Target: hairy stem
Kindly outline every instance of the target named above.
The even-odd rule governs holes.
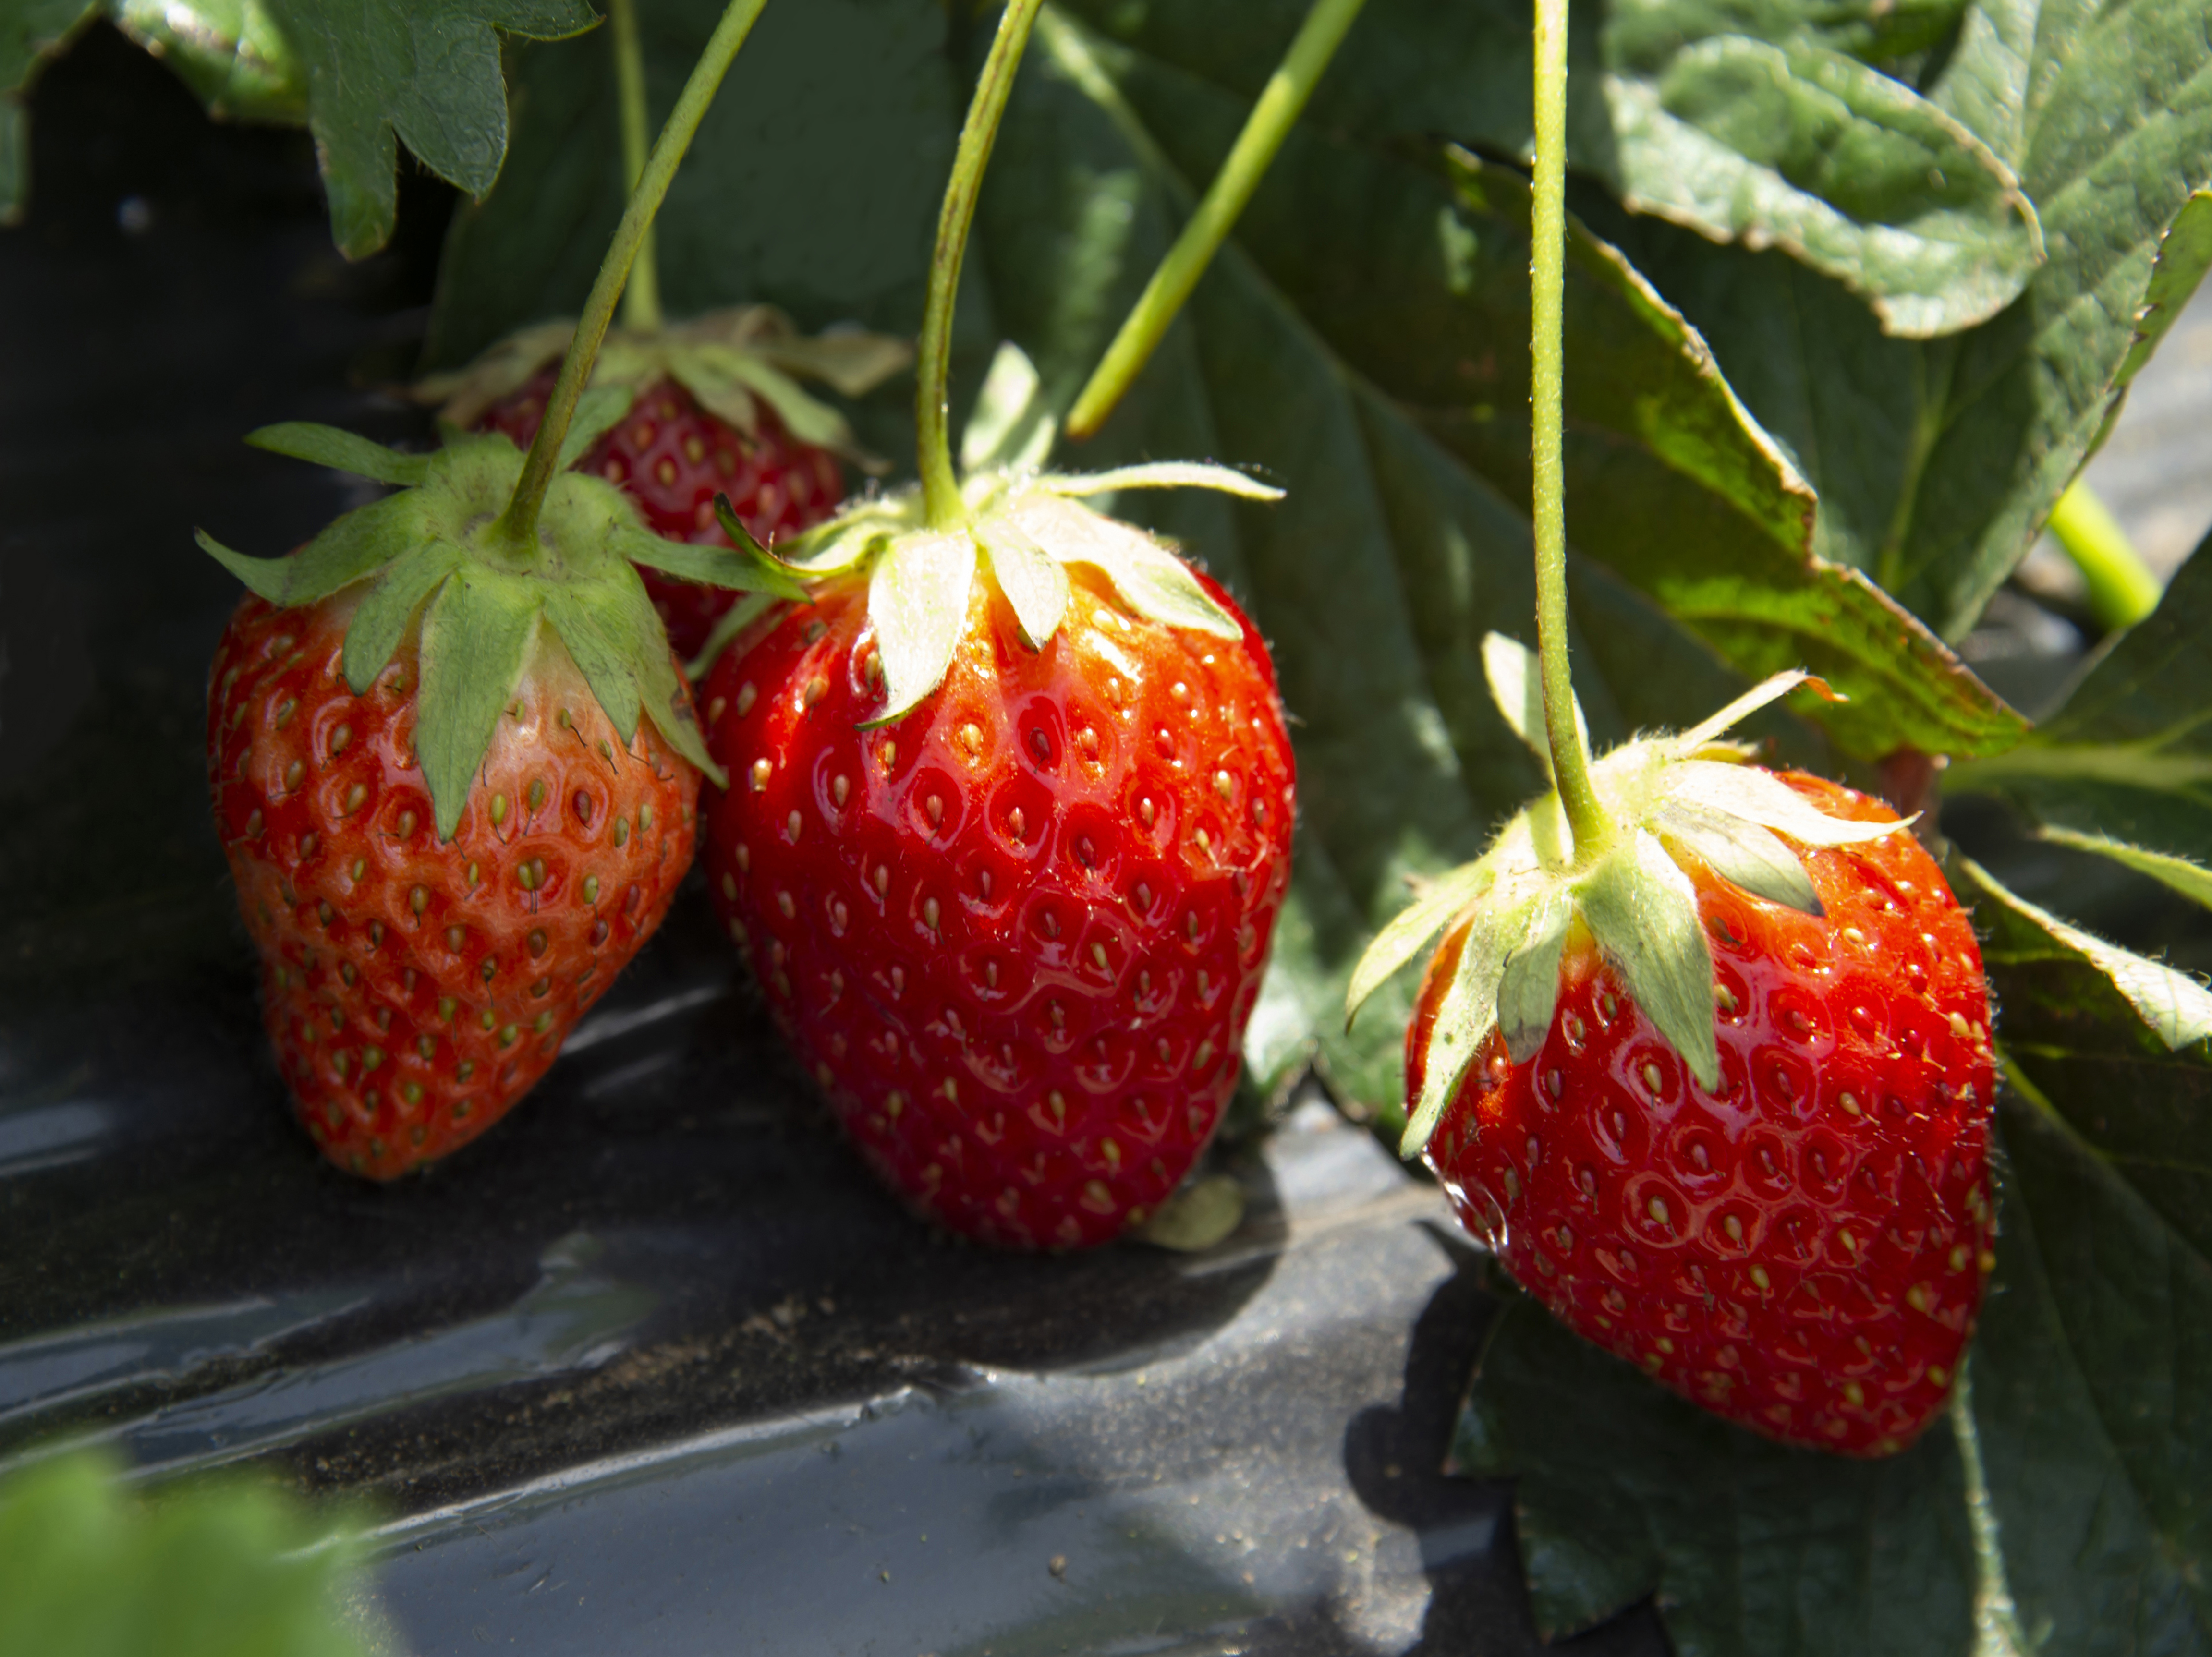
[[[730,0],[647,161],[585,305],[514,493],[498,525],[496,534],[515,547],[535,549],[536,522],[576,407],[629,275],[672,179],[735,56],[767,0]]]
[[[1071,439],[1086,439],[1102,426],[1149,359],[1253,194],[1365,0],[1316,0],[1285,55],[1267,84],[1222,167],[1133,308],[1071,411],[1064,428]]]
[[[983,177],[1019,64],[1042,0],[1009,0],[978,82],[958,143],[942,209],[932,262],[917,355],[918,464],[927,522],[933,528],[950,528],[967,517],[953,464],[948,428],[947,388],[951,327],[964,252]]]
[[[646,165],[648,141],[648,116],[641,52],[639,46],[635,0],[610,0],[609,14],[615,66],[626,188],[635,192]],[[663,319],[658,282],[655,234],[649,222],[636,252],[623,298],[623,317],[626,326],[641,331],[658,331]]]
[[[1585,866],[1611,840],[1611,824],[1595,792],[1576,719],[1568,653],[1563,446],[1565,162],[1568,0],[1536,0],[1534,92],[1535,152],[1532,219],[1532,507],[1537,597],[1537,628],[1547,730],[1560,800],[1574,838],[1576,864]]]
[[[2087,484],[2077,479],[2063,495],[2049,519],[2050,528],[2085,580],[2090,611],[2097,623],[2110,631],[2131,626],[2150,616],[2163,595],[2160,582],[2142,561],[2124,530]]]

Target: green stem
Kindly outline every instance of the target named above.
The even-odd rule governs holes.
[[[921,479],[926,521],[933,529],[951,528],[968,517],[953,464],[949,435],[947,394],[951,327],[964,252],[983,176],[1021,58],[1042,0],[1008,0],[961,132],[941,213],[933,252],[917,354],[918,470]]]
[[[647,155],[648,115],[642,59],[636,24],[635,0],[611,0],[609,10],[615,64],[626,191],[635,191],[642,175]],[[623,319],[627,327],[643,331],[659,331],[663,320],[658,280],[655,237],[650,221],[638,246],[623,298]]]
[[[1365,0],[1317,0],[1267,85],[1219,172],[1139,297],[1070,413],[1064,429],[1071,439],[1086,439],[1103,425],[1149,359],[1243,209]]]
[[[730,0],[649,155],[585,305],[514,493],[494,533],[518,549],[535,554],[535,525],[573,416],[628,276],[670,183],[735,55],[767,0]]]
[[[2100,625],[2110,631],[2133,626],[2150,615],[2161,599],[2161,585],[2142,561],[2121,526],[2085,483],[2076,480],[2062,495],[2049,520],[2049,528],[2084,577],[2091,614]]]
[[[1612,827],[1591,784],[1588,759],[1576,724],[1567,641],[1563,440],[1565,242],[1565,162],[1568,0],[1536,0],[1534,92],[1535,151],[1532,218],[1532,507],[1537,592],[1537,627],[1547,729],[1558,792],[1575,841],[1575,862],[1585,867],[1611,840]]]

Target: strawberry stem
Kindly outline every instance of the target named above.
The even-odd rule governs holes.
[[[616,76],[626,190],[635,191],[645,167],[648,142],[648,112],[641,52],[639,46],[635,0],[610,0],[609,14]],[[635,256],[622,307],[625,326],[642,331],[659,331],[663,320],[657,272],[656,238],[649,221]]]
[[[1281,62],[1269,79],[1220,170],[1127,318],[1067,417],[1065,430],[1073,440],[1087,439],[1103,425],[1148,361],[1255,190],[1365,0],[1316,0]],[[1048,31],[1068,27],[1054,17],[1047,21]]]
[[[1568,653],[1563,446],[1565,169],[1568,0],[1536,0],[1534,75],[1535,148],[1532,210],[1532,512],[1537,595],[1537,628],[1547,731],[1558,791],[1574,839],[1576,864],[1586,867],[1612,839],[1612,825],[1595,791],[1576,718]]]
[[[917,355],[918,463],[927,523],[933,529],[955,528],[968,517],[953,464],[949,435],[947,392],[951,326],[964,252],[984,173],[1025,45],[1042,0],[1008,0],[961,132],[943,206],[933,252]]]
[[[585,305],[514,493],[491,535],[532,561],[537,553],[536,524],[568,430],[623,288],[670,183],[735,56],[767,0],[730,0],[646,161]]]

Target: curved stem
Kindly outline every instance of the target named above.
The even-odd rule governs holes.
[[[1021,57],[1042,0],[1009,0],[978,82],[957,146],[934,246],[917,355],[918,468],[922,485],[926,520],[932,528],[951,528],[967,517],[952,460],[948,427],[947,391],[951,325],[965,248],[985,171]]]
[[[639,46],[635,0],[610,0],[609,13],[615,65],[626,191],[635,191],[648,155],[648,114],[641,52]],[[624,325],[644,331],[658,331],[663,320],[658,282],[656,240],[649,222],[635,258],[623,299]]]
[[[1547,731],[1559,797],[1575,841],[1575,861],[1584,867],[1611,840],[1611,824],[1595,793],[1576,720],[1567,646],[1563,447],[1565,163],[1568,0],[1536,0],[1534,99],[1535,157],[1532,210],[1532,509],[1537,592],[1537,626]]]
[[[535,549],[535,525],[575,410],[636,254],[678,165],[739,47],[767,0],[730,0],[649,155],[585,305],[515,491],[493,533],[516,548]]]
[[[1103,424],[1150,357],[1237,220],[1282,144],[1365,0],[1316,0],[1286,54],[1267,82],[1221,169],[1152,276],[1074,404],[1064,428],[1071,440],[1086,439]]]
[[[2062,495],[2049,519],[2049,528],[2081,573],[2087,586],[2089,609],[2095,621],[2109,631],[2132,626],[2153,613],[2163,595],[2160,581],[2142,561],[2124,530],[2087,485],[2078,479]]]

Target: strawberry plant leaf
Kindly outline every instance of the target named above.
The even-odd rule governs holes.
[[[1972,8],[1946,83],[1983,88],[1987,115],[1958,104],[1963,119],[1992,123],[1984,137],[2017,167],[2040,215],[2049,255],[2016,301],[1981,325],[1944,339],[1917,343],[1887,337],[1844,288],[1781,255],[1722,248],[1584,196],[1579,204],[1711,342],[1729,383],[1820,494],[1814,549],[1822,557],[1864,571],[1948,639],[1962,636],[2033,543],[2061,493],[2109,428],[2129,384],[2212,260],[2212,43],[2202,27],[2202,0],[2170,0],[2098,11],[2026,0],[2015,8]],[[2021,124],[2017,138],[1992,137],[2004,111]]]
[[[0,1597],[0,1650],[78,1657],[89,1654],[162,1652],[166,1657],[361,1657],[367,1648],[348,1624],[339,1594],[362,1551],[351,1533],[314,1523],[295,1504],[258,1485],[236,1482],[180,1488],[146,1501],[131,1493],[101,1457],[79,1454],[35,1461],[0,1484],[0,1556],[9,1559],[9,1591]]]
[[[498,174],[507,142],[507,112],[498,33],[543,39],[566,36],[591,27],[597,18],[584,0],[264,0],[305,70],[310,130],[316,140],[337,246],[349,258],[365,257],[388,240],[396,218],[398,143],[402,141],[424,166],[473,197],[487,192]]]
[[[1948,0],[1912,7],[1660,0],[1604,9],[1571,45],[1569,162],[1642,212],[1662,215],[1711,239],[1779,246],[1860,294],[1896,333],[1946,333],[1986,319],[2014,298],[2043,255],[2035,217],[2010,165],[1966,123],[1873,65],[1936,44],[1963,8]],[[1314,95],[1316,122],[1373,142],[1448,136],[1492,154],[1526,155],[1531,145],[1530,62],[1526,12],[1503,3],[1436,7],[1419,0],[1384,0],[1369,9]],[[1301,15],[1297,6],[1254,3],[1224,17],[1077,0],[1069,8],[1104,36],[1253,98]]]
[[[404,454],[341,428],[308,422],[284,422],[255,429],[242,440],[252,446],[388,484],[408,485],[420,483],[427,474],[431,457],[426,454]]]
[[[2122,636],[2069,695],[2061,709],[2012,754],[1959,763],[1946,776],[1947,790],[1998,794],[2043,827],[2122,844],[2188,865],[2212,865],[2212,690],[2200,666],[2212,617],[2212,537],[2177,572],[2154,614]]]
[[[1571,1333],[1516,1291],[1490,1330],[1451,1448],[1453,1472],[1515,1480],[1515,1519],[1537,1628],[1548,1639],[1577,1633],[1656,1593],[1680,1657],[1763,1657],[1783,1651],[1814,1657],[1863,1657],[1865,1653],[1962,1657],[1971,1649],[1975,1567],[1957,1447],[1942,1423],[1899,1457],[1856,1462],[1773,1444],[1697,1409]]]
[[[423,543],[392,563],[363,597],[347,630],[342,663],[349,684],[356,695],[364,695],[390,660],[420,604],[459,566],[463,554],[450,543],[434,541]]]
[[[29,0],[0,20],[0,225],[21,218],[27,179],[27,130],[21,100],[35,74],[89,17],[103,14],[171,64],[217,116],[307,124],[315,138],[337,246],[349,258],[362,258],[385,246],[395,222],[399,141],[428,168],[471,196],[483,196],[498,175],[507,143],[507,110],[499,34],[550,40],[590,28],[598,20],[586,0]]]

